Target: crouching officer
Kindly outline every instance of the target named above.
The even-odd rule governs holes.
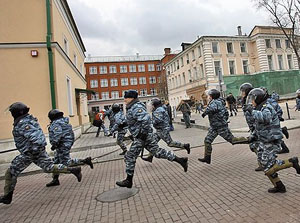
[[[160,99],[159,98],[155,98],[151,100],[152,106],[152,122],[155,129],[156,129],[156,133],[154,135],[157,142],[158,143],[161,139],[166,142],[169,147],[174,147],[179,148],[186,149],[188,154],[190,154],[190,144],[184,144],[180,142],[175,141],[171,138],[170,131],[170,127],[169,122],[170,124],[169,116]],[[147,158],[143,158],[143,160],[147,161],[152,162],[153,156],[151,153]]]
[[[45,149],[46,144],[46,140],[42,130],[36,118],[29,114],[29,108],[24,104],[20,102],[16,102],[9,107],[9,110],[14,119],[13,129],[13,133],[15,144],[20,154],[13,159],[9,168],[5,173],[5,177],[4,196],[0,196],[0,203],[10,204],[12,200],[14,190],[17,182],[17,178],[20,173],[29,166],[32,162],[43,169],[46,173],[64,173],[68,174],[73,173],[77,178],[78,182],[80,182],[82,177],[80,167],[72,168],[66,166],[62,164],[54,164]]]
[[[127,148],[124,142],[124,138],[126,134],[127,131],[125,127],[126,127],[126,119],[118,104],[113,104],[111,110],[112,108],[113,115],[111,116],[112,118],[110,132],[108,135],[108,136],[112,136],[116,131],[117,133],[117,144],[119,145],[123,152],[118,155],[125,155],[126,151],[127,153]]]
[[[54,151],[55,155],[53,160],[55,164],[62,164],[66,166],[77,166],[86,164],[90,166],[91,169],[93,169],[93,164],[90,156],[84,159],[70,158],[70,151],[75,139],[71,124],[69,124],[69,118],[63,116],[63,112],[57,109],[52,109],[54,110],[49,111],[48,116],[51,122],[48,128],[49,135],[49,139],[52,146],[50,149]],[[59,174],[55,173],[53,175],[53,179],[50,183],[46,184],[47,187],[56,186],[60,185],[59,178]]]
[[[267,101],[268,97],[262,89],[258,88],[254,88],[254,89],[250,91],[247,100],[247,106],[246,110],[251,114],[255,121],[255,129],[257,133],[259,144],[257,150],[257,157],[258,161],[261,165],[265,173],[275,187],[268,190],[269,193],[275,193],[279,192],[282,193],[286,192],[286,188],[282,182],[279,178],[277,172],[280,170],[288,168],[293,167],[295,168],[297,173],[300,174],[300,169],[297,156],[286,160],[277,160],[277,154],[280,150],[280,145],[283,137],[281,131],[279,118],[273,106]]]
[[[226,104],[224,99],[220,98],[220,93],[217,89],[212,89],[207,92],[209,99],[209,103],[206,109],[202,115],[203,119],[207,114],[209,119],[210,125],[207,136],[205,137],[204,144],[205,149],[204,154],[204,158],[197,159],[202,162],[211,163],[212,143],[217,136],[219,135],[232,144],[239,144],[239,143],[243,144],[248,143],[248,138],[242,137],[234,137],[229,128],[228,127],[228,122],[229,114],[225,106]]]
[[[131,146],[125,155],[124,160],[126,165],[126,169],[127,177],[125,180],[116,182],[117,186],[131,188],[133,183],[133,178],[136,160],[140,153],[143,148],[145,148],[152,154],[157,158],[166,159],[170,161],[174,161],[178,163],[183,167],[186,173],[188,166],[188,158],[181,158],[176,156],[172,151],[168,151],[162,148],[159,148],[155,139],[151,125],[151,120],[150,116],[147,112],[146,106],[138,100],[138,93],[134,90],[127,90],[124,95],[124,99],[126,106],[127,113],[126,114],[126,118],[128,126],[130,132],[133,136],[134,140]]]

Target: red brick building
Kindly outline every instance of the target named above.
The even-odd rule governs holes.
[[[145,102],[152,99],[153,97],[157,97],[157,93],[158,85],[161,81],[161,60],[163,56],[145,56],[136,54],[136,56],[101,57],[87,57],[85,63],[86,73],[87,89],[97,92],[96,95],[89,96],[89,110],[95,112],[108,107],[114,103],[117,103],[124,107],[123,95],[125,91],[129,89],[133,89],[138,91],[140,100]]]

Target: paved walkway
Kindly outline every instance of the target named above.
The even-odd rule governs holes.
[[[84,166],[82,183],[77,183],[75,177],[70,175],[61,176],[61,186],[47,189],[44,185],[52,179],[49,174],[36,174],[19,178],[12,205],[0,205],[0,216],[1,222],[41,222],[45,223],[52,222],[109,222],[124,223],[153,222],[207,222],[211,223],[216,222],[271,222],[299,222],[300,216],[300,179],[293,168],[279,172],[280,176],[287,188],[287,194],[268,194],[267,189],[272,186],[268,179],[263,173],[253,171],[257,164],[255,154],[250,151],[247,145],[233,146],[227,143],[214,145],[212,165],[200,163],[197,159],[203,152],[203,147],[195,147],[189,156],[189,170],[185,174],[179,164],[157,159],[151,164],[138,159],[134,179],[134,185],[140,189],[138,194],[128,199],[111,203],[102,203],[95,200],[98,195],[116,187],[115,181],[125,178],[125,166],[123,160],[119,160],[95,164],[94,171]],[[290,139],[286,141],[291,150],[290,154],[279,155],[282,159],[300,154],[300,129],[290,131]],[[197,144],[202,142],[205,131],[198,129],[186,129],[176,126],[177,130],[172,135],[182,135],[182,140],[192,138]],[[180,156],[187,156],[184,150],[175,152]],[[0,183],[0,189],[5,185],[3,179]]]

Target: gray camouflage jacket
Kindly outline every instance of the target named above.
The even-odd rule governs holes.
[[[272,105],[276,112],[278,116],[278,118],[280,118],[281,120],[283,113],[283,112],[280,106],[276,100],[272,97],[271,97],[267,99],[267,102]]]
[[[126,121],[126,119],[122,111],[120,111],[113,115],[114,118],[113,123],[113,124],[110,130],[112,133],[116,131],[125,131],[124,127],[123,129],[119,129],[119,127],[120,125],[125,123]]]
[[[115,119],[114,120],[114,115],[115,115],[113,111],[111,110],[113,109],[109,109],[109,110],[104,112],[105,118],[106,116],[109,120],[110,122],[109,127],[110,131],[112,127],[113,127]]]
[[[259,141],[267,143],[272,142],[283,139],[279,118],[275,110],[271,104],[267,102],[252,111],[252,115],[255,121],[255,130]]]
[[[69,123],[69,118],[65,117],[59,119],[57,119],[51,122],[48,128],[50,144],[56,147],[63,147],[71,149],[72,146],[74,142],[75,136],[74,138],[74,133],[72,129],[72,125],[70,124]]]
[[[44,147],[47,145],[45,137],[43,132],[36,118],[29,114],[27,114],[27,115],[19,117],[19,118],[15,120],[13,129],[12,133],[14,137],[15,144],[19,152],[22,154],[26,152],[30,152],[35,151],[33,152],[41,151],[45,149]]]
[[[225,102],[224,99],[218,98],[219,99],[215,99],[211,100],[203,114],[204,115],[208,115],[210,126],[213,128],[223,127],[228,126],[228,123],[227,123],[229,116],[229,114],[225,106]]]
[[[299,112],[300,110],[300,98],[296,98],[296,108]]]
[[[127,113],[126,114],[126,118],[128,126],[128,128],[133,137],[138,137],[139,133],[144,134],[152,133],[153,131],[152,127],[151,126],[151,118],[149,113],[147,113],[147,110],[145,105],[137,99],[136,99],[126,106]]]
[[[163,106],[159,106],[159,107],[155,109],[152,113],[152,122],[155,129],[161,130],[165,129],[168,130],[170,128],[169,123],[170,122],[168,113],[164,107]]]

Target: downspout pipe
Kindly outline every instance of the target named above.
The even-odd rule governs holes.
[[[51,24],[51,8],[50,1],[52,0],[46,0],[46,5],[47,23],[47,34],[46,39],[48,54],[49,73],[50,81],[50,87],[51,99],[52,109],[56,109],[56,103],[55,84],[54,77],[53,58],[53,54],[51,46],[52,35]]]

